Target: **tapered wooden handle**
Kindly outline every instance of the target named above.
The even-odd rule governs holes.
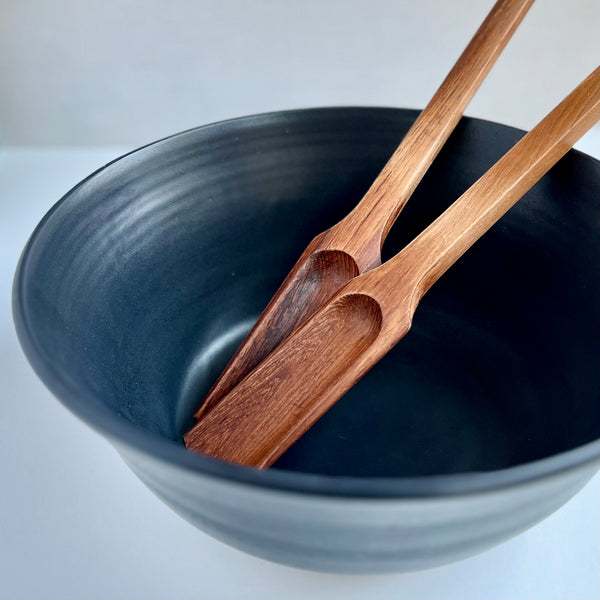
[[[429,104],[419,117],[385,168],[356,209],[336,225],[313,239],[207,395],[195,415],[199,420],[209,411],[287,337],[352,278],[381,264],[381,244],[388,230],[461,116],[464,109],[534,0],[499,0],[495,5]]]
[[[339,224],[334,234],[337,242],[340,237],[340,249],[344,249],[344,240],[352,245],[352,240],[357,240],[364,247],[351,250],[360,267],[362,254],[369,254],[364,260],[367,264],[371,257],[378,257],[383,242],[395,220],[460,119],[465,109],[532,4],[534,0],[498,0],[427,106],[421,113],[399,146],[356,208]]]
[[[387,303],[386,298],[393,304],[394,288],[407,279],[407,269],[411,271],[411,279],[417,281],[415,302],[428,290],[430,286],[528,190],[571,148],[574,143],[600,119],[600,66],[506,154],[437,219],[402,251],[383,266],[365,275],[365,281],[369,278],[378,291],[374,295],[380,303]]]

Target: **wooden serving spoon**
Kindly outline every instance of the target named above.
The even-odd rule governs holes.
[[[543,176],[600,117],[600,68],[598,68],[529,133],[524,137],[435,221],[397,255],[382,265],[351,280],[275,350],[197,423],[184,439],[188,448],[224,460],[262,468],[270,465],[408,332],[416,306],[429,287],[525,193]]]
[[[407,201],[460,119],[464,110],[532,4],[534,0],[498,0],[434,96],[415,122],[391,158],[359,204],[345,219],[312,240],[208,394],[195,415],[198,420],[208,411],[287,337],[351,279],[381,264],[381,247],[392,225]]]

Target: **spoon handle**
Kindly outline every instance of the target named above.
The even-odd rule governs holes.
[[[534,0],[498,0],[429,104],[421,114],[365,197],[351,213],[336,225],[315,237],[298,260],[222,373],[195,414],[196,419],[201,419],[229,392],[298,327],[352,278],[380,265],[383,239],[399,213],[459,120],[464,109],[525,15]]]
[[[414,305],[449,267],[502,216],[571,148],[574,143],[600,119],[600,66],[590,74],[586,79],[476,182],[437,219],[397,255],[380,267],[358,278],[363,281],[362,290],[373,295],[381,305],[394,306],[397,286],[406,282],[408,276],[415,284]]]
[[[459,121],[465,109],[532,4],[534,0],[498,0],[431,100],[419,116],[364,197],[351,213],[328,232],[332,247],[349,252],[356,260],[361,272],[379,264],[381,247],[390,229],[397,217]]]

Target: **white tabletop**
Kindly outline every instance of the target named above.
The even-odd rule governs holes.
[[[423,572],[382,576],[342,576],[319,574],[280,566],[242,553],[212,539],[177,516],[138,481],[107,442],[75,418],[53,398],[30,369],[17,342],[10,315],[11,282],[18,256],[33,228],[47,210],[63,193],[92,171],[129,149],[125,148],[0,149],[0,381],[2,385],[0,435],[0,599],[188,599],[343,599],[520,599],[597,599],[600,595],[600,478],[598,474],[580,493],[552,516],[523,534],[486,553],[455,564]],[[590,154],[600,155],[600,130],[594,130],[579,145]]]

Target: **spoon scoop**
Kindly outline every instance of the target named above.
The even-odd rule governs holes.
[[[382,265],[351,280],[275,350],[197,423],[183,438],[188,448],[223,460],[261,468],[268,467],[409,331],[417,303],[435,281],[564,155],[579,138],[600,119],[600,68],[598,68],[530,132],[525,136],[437,219],[397,255]]]

